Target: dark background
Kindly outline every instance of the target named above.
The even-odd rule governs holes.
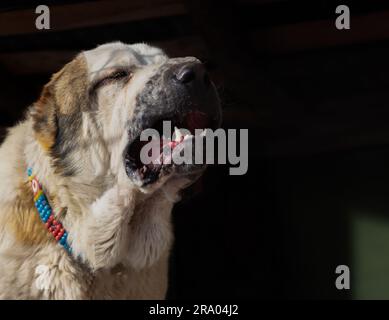
[[[225,1],[163,0],[69,1],[1,1],[0,6],[0,122],[2,132],[21,118],[26,107],[37,99],[43,84],[80,50],[90,49],[107,41],[146,42],[162,47],[171,56],[194,55],[204,61],[219,91],[223,103],[225,128],[249,128],[249,172],[243,176],[229,176],[227,166],[213,166],[207,173],[193,194],[175,207],[174,216],[176,243],[172,254],[169,298],[290,299],[328,299],[389,298],[389,222],[388,218],[389,150],[388,104],[389,44],[389,1],[327,1],[257,0]],[[51,31],[35,30],[35,7],[39,4],[49,5],[51,12]],[[349,265],[351,272],[351,290],[338,291],[335,287],[335,267],[344,264]],[[351,13],[351,30],[335,29],[335,8],[340,4],[349,5]]]

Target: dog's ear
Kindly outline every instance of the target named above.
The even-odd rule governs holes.
[[[49,83],[44,86],[40,98],[33,106],[32,110],[33,126],[36,137],[45,150],[49,150],[56,145],[58,136],[64,136],[63,133],[75,134],[75,130],[74,123],[79,123],[80,115],[81,110],[87,108],[88,94],[87,85],[88,87],[86,63],[83,56],[79,55],[76,59],[64,66],[62,70],[53,75]]]
[[[35,134],[36,138],[45,150],[49,150],[53,146],[55,142],[55,138],[57,134],[58,126],[57,113],[59,108],[56,101],[55,84],[62,72],[61,70],[59,73],[53,75],[53,76],[49,83],[44,86],[40,97],[38,101],[34,104],[32,109],[33,127]]]

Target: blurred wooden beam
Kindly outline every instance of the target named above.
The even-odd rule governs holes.
[[[78,53],[75,51],[54,51],[39,51],[7,53],[0,53],[0,65],[10,73],[14,75],[43,74],[50,74],[59,70]]]
[[[334,19],[330,20],[312,21],[255,30],[250,38],[259,52],[281,54],[322,48],[357,44],[369,42],[380,41],[389,39],[389,11],[382,12],[376,12],[361,16],[351,16],[351,28],[348,30],[338,30],[335,26],[335,13]]]
[[[113,1],[103,0],[101,1],[86,2],[64,5],[50,5],[50,15],[51,29],[43,31],[37,30],[35,26],[35,20],[38,15],[35,12],[35,8],[4,12],[0,13],[0,36],[4,36],[46,32],[57,31],[101,25],[149,19],[159,17],[178,15],[185,14],[187,10],[181,0],[119,0]]]

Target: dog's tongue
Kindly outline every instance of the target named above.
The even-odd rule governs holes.
[[[209,118],[206,114],[199,111],[192,111],[186,115],[185,122],[188,130],[193,134],[195,129],[203,129],[209,127]]]

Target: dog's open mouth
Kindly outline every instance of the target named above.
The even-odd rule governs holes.
[[[215,129],[216,125],[208,115],[199,111],[191,111],[180,117],[179,116],[163,118],[153,124],[150,129],[154,129],[157,134],[146,141],[142,141],[141,134],[129,144],[125,154],[125,167],[127,174],[130,178],[134,178],[144,186],[151,184],[158,180],[161,176],[174,170],[174,168],[185,167],[186,174],[203,169],[204,164],[182,163],[177,165],[174,161],[174,155],[183,152],[186,143],[191,140],[191,146],[194,146],[193,140],[196,138],[201,138],[205,137],[205,129],[209,128]],[[147,154],[147,161],[143,158]]]

